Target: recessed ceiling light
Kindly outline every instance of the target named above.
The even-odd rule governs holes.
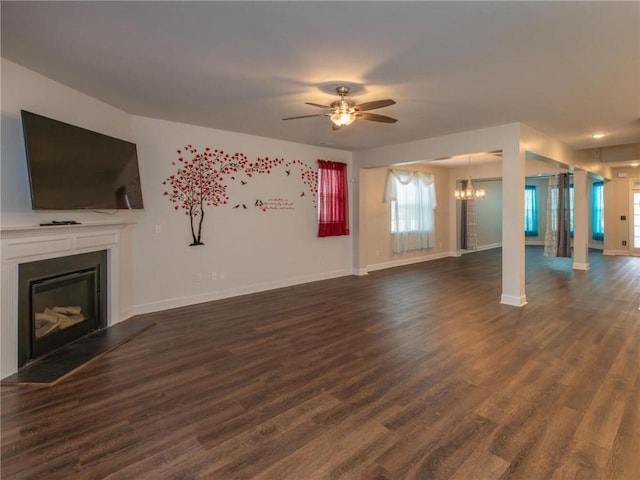
[[[597,133],[592,135],[592,138],[596,139],[600,139],[606,136],[604,135],[606,134],[601,133]]]

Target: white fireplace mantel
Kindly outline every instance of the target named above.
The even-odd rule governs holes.
[[[110,223],[90,223],[73,225],[0,227],[1,274],[0,315],[0,379],[17,372],[18,362],[18,270],[20,264],[35,261],[96,251],[107,250],[108,254],[107,309],[108,325],[112,325],[130,317],[132,298],[129,293],[132,280],[130,272],[131,249],[128,230],[130,223],[114,222]]]

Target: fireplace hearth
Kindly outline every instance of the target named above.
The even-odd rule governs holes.
[[[18,275],[18,368],[78,339],[107,326],[107,268],[108,260],[106,251],[98,251],[20,264]]]

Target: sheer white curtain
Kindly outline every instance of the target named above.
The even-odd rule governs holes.
[[[434,210],[436,206],[436,194],[433,174],[422,172],[392,169],[388,171],[384,201],[391,204],[391,220],[392,252],[397,253],[413,250],[432,248],[435,244],[435,219]]]

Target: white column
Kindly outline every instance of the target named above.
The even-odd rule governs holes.
[[[459,217],[460,213],[460,204],[455,198],[454,193],[458,186],[455,174],[450,169],[449,174],[449,215],[450,219],[449,224],[449,256],[461,256],[460,239],[460,229],[461,221]]]
[[[589,270],[588,239],[588,217],[589,213],[588,202],[588,176],[586,171],[576,169],[573,176],[574,194],[574,224],[573,253],[574,259],[573,268],[577,270]]]
[[[365,175],[359,167],[359,161],[353,160],[352,165],[353,170],[352,175],[355,181],[349,183],[349,200],[352,206],[350,214],[351,228],[352,254],[352,274],[361,276],[368,274],[367,266],[368,264],[368,258],[366,257],[368,236],[367,233],[368,224],[367,226],[368,219],[364,211],[366,203],[365,193],[366,187],[362,187]]]
[[[502,288],[501,303],[520,307],[526,305],[525,282],[524,210],[525,166],[525,150],[521,149],[519,135],[515,138],[509,140],[503,150],[502,175],[503,182],[502,227]]]

